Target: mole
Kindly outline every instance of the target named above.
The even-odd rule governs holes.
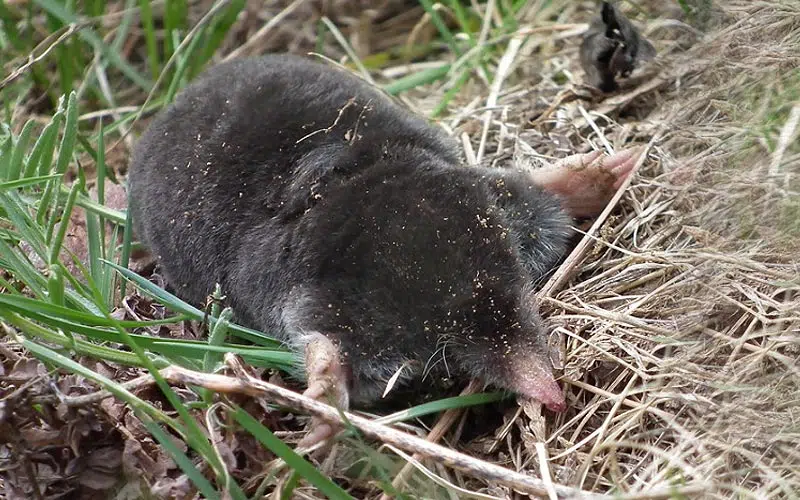
[[[638,65],[654,58],[657,52],[651,42],[641,36],[636,28],[611,2],[602,2],[600,15],[595,18],[583,38],[580,48],[580,61],[589,84],[607,93],[618,90],[617,76],[628,77]]]
[[[465,165],[455,138],[358,77],[342,69],[301,56],[274,54],[225,62],[205,71],[155,117],[136,145],[127,181],[135,235],[152,251],[167,282],[183,300],[200,305],[219,283],[239,323],[279,338],[302,359],[308,397],[327,397],[345,409],[352,405],[367,407],[381,400],[390,381],[396,385],[471,377],[539,401],[556,413],[566,409],[565,398],[554,377],[544,327],[534,297],[536,287],[566,254],[573,219],[598,213],[631,170],[635,159],[631,149],[606,157],[598,152],[570,157],[550,167],[530,171]]]

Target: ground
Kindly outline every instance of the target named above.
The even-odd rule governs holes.
[[[797,262],[799,234],[800,8],[796,2],[624,2],[623,7],[658,49],[658,58],[633,74],[617,94],[602,97],[583,88],[578,52],[581,31],[597,7],[590,2],[493,2],[431,9],[430,2],[392,0],[385,2],[329,2],[330,26],[319,20],[321,2],[230,2],[242,10],[229,18],[223,4],[174,2],[127,19],[121,5],[87,2],[85,14],[99,15],[91,30],[73,32],[60,3],[14,1],[1,7],[5,130],[0,136],[0,327],[0,490],[9,498],[188,498],[229,497],[380,498],[406,462],[417,467],[400,489],[410,497],[518,498],[517,476],[490,479],[442,460],[410,460],[414,448],[382,447],[376,441],[345,437],[332,453],[310,456],[318,476],[275,441],[297,444],[306,420],[304,409],[282,400],[204,391],[173,371],[168,394],[141,378],[150,369],[178,366],[201,373],[223,365],[222,350],[241,354],[256,377],[298,389],[287,374],[294,362],[281,348],[249,333],[260,349],[226,336],[224,320],[208,334],[200,326],[206,316],[167,295],[150,298],[145,280],[119,294],[113,271],[99,257],[123,263],[111,229],[100,238],[103,220],[125,222],[116,180],[124,180],[131,146],[156,108],[198,70],[194,58],[213,62],[250,53],[318,50],[337,61],[361,61],[372,79],[460,138],[469,161],[534,167],[573,154],[640,144],[648,156],[606,217],[580,228],[586,236],[540,292],[541,305],[561,353],[559,378],[570,408],[562,415],[490,394],[435,401],[393,426],[417,435],[437,435],[444,446],[542,481],[543,493],[560,496],[615,493],[641,498],[793,498],[800,489],[800,283]],[[130,266],[156,285],[161,283],[151,267],[134,258]],[[205,36],[190,48],[196,58],[183,57],[179,40]],[[96,286],[91,286],[67,251],[73,250]],[[100,186],[109,212],[90,202]],[[162,84],[149,93],[137,81],[152,82],[163,73]],[[74,204],[70,225],[55,223]],[[217,305],[209,307],[210,318],[225,316]],[[414,57],[410,66],[401,59],[409,48]],[[103,35],[105,50],[91,39]],[[58,99],[76,89],[75,99]],[[58,180],[38,178],[53,171]]]

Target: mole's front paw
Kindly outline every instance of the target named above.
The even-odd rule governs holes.
[[[347,410],[349,406],[349,396],[347,386],[347,379],[344,368],[341,362],[339,350],[329,338],[322,334],[315,333],[305,347],[305,368],[308,386],[304,394],[305,396],[327,402],[342,410]],[[331,437],[337,431],[333,425],[318,418],[313,417],[309,425],[308,433],[298,444],[298,449],[307,449]]]
[[[574,217],[590,217],[598,215],[611,199],[618,188],[630,174],[642,151],[640,146],[618,152],[608,157],[598,151],[586,154],[573,155],[558,161],[551,166],[538,169],[531,173],[534,182],[543,189],[561,197],[564,209]]]

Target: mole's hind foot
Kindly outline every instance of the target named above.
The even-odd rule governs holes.
[[[349,406],[349,396],[347,386],[347,380],[338,349],[330,339],[317,332],[306,345],[305,352],[305,368],[308,387],[303,394],[308,397],[328,402],[341,410],[347,410]],[[308,427],[308,432],[298,445],[298,449],[308,449],[333,436],[337,429],[331,424],[314,416]]]
[[[534,183],[549,192],[561,196],[563,208],[574,217],[590,217],[598,215],[609,202],[618,188],[630,174],[642,151],[638,146],[618,152],[608,157],[598,151],[586,154],[573,155],[558,161],[550,166],[531,171]]]

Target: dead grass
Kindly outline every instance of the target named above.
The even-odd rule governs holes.
[[[565,287],[544,298],[545,313],[566,342],[565,382],[571,411],[546,424],[547,431],[538,437],[532,429],[545,427],[539,415],[508,414],[522,439],[512,438],[499,445],[519,469],[540,470],[535,441],[546,438],[550,469],[557,482],[595,492],[641,493],[672,486],[695,485],[702,497],[792,498],[800,491],[800,301],[797,232],[798,174],[797,119],[789,119],[798,103],[800,51],[800,8],[787,2],[730,1],[722,7],[726,25],[686,50],[665,51],[668,41],[656,40],[663,55],[644,75],[638,87],[593,106],[580,101],[557,107],[554,114],[531,129],[524,124],[554,101],[557,76],[578,69],[573,40],[545,55],[548,60],[519,63],[543,68],[541,80],[533,88],[525,81],[499,98],[489,134],[489,144],[505,143],[507,149],[488,153],[487,161],[507,161],[522,150],[556,158],[594,143],[598,146],[656,142],[645,166],[580,268],[580,274]],[[477,151],[482,135],[462,127]]]

